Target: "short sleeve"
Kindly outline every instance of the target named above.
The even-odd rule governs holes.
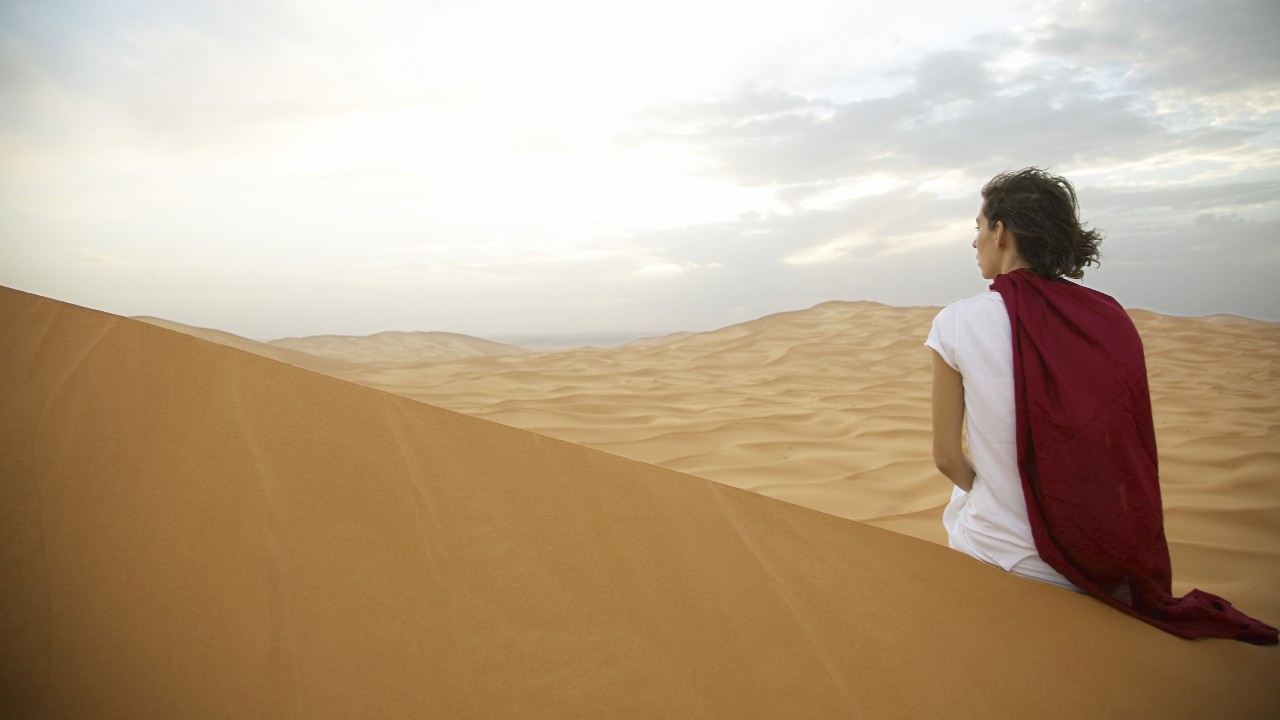
[[[957,316],[954,305],[948,305],[935,316],[929,333],[924,345],[936,351],[949,366],[958,371],[955,349]]]

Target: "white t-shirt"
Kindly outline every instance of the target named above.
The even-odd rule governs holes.
[[[1011,329],[1003,298],[999,293],[990,291],[947,305],[935,318],[925,345],[936,351],[946,363],[962,375],[968,450],[977,474],[970,492],[955,488],[943,516],[951,547],[1002,569],[1074,589],[1074,585],[1039,558],[1030,527],[1017,463]]]

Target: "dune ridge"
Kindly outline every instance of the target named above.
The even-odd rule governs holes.
[[[161,328],[0,288],[0,472],[3,482],[0,623],[0,710],[6,717],[601,717],[1275,717],[1280,652],[1232,641],[1182,641],[1081,596],[1000,572],[937,545],[667,469],[428,405]]]

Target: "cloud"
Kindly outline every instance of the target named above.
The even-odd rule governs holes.
[[[1109,211],[1138,208],[1145,210],[1203,210],[1207,208],[1253,208],[1276,205],[1280,200],[1280,180],[1263,180],[1248,182],[1227,182],[1210,184],[1196,183],[1158,184],[1153,187],[1101,187],[1090,190],[1090,202],[1096,208]]]
[[[1275,28],[1280,27],[1280,5],[1270,0],[1222,0],[1214,3],[1201,0],[1170,0],[1156,4],[1129,0],[1100,0],[1082,4],[1077,13],[1063,14],[1039,32],[1033,46],[1038,52],[1069,61],[1074,69],[1094,75],[1109,75],[1136,89],[1212,97],[1257,91],[1268,93],[1274,100],[1280,68],[1274,45]]]
[[[1164,121],[1142,96],[1129,90],[1114,91],[1073,75],[1069,69],[1051,69],[1035,86],[1020,88],[1015,80],[997,81],[989,67],[996,58],[970,51],[941,53],[924,59],[913,69],[914,88],[893,96],[848,102],[790,97],[753,91],[696,106],[685,104],[676,110],[655,110],[636,118],[645,128],[628,136],[630,142],[679,143],[705,159],[706,172],[745,185],[773,185],[822,193],[833,184],[875,174],[908,176],[941,168],[962,169],[978,177],[1011,166],[1138,163],[1155,158],[1174,158],[1182,164],[1205,159],[1219,165],[1253,160],[1260,129],[1206,124],[1183,128]],[[673,122],[668,128],[659,125],[665,117]]]
[[[972,266],[971,221],[982,182],[998,171],[1036,164],[1064,173],[1078,185],[1086,219],[1109,233],[1099,281],[1153,305],[1199,301],[1280,319],[1264,293],[1245,286],[1274,271],[1275,222],[1280,212],[1280,72],[1271,36],[1280,6],[1270,0],[1191,2],[1009,0],[980,13],[947,1],[895,6],[804,0],[790,4],[663,0],[641,5],[569,0],[550,9],[510,0],[433,3],[181,0],[163,5],[56,0],[0,4],[0,215],[5,277],[56,279],[33,289],[53,294],[94,281],[119,295],[125,272],[95,272],[137,257],[130,297],[188,292],[218,271],[217,284],[260,287],[264,299],[283,281],[300,299],[297,312],[347,318],[397,312],[402,327],[427,327],[455,314],[499,331],[528,330],[531,322],[689,329],[843,297],[902,303],[941,303],[982,286]],[[337,287],[340,303],[317,305]]]
[[[696,263],[681,264],[666,262],[661,262],[643,266],[631,273],[631,277],[641,279],[668,278],[678,276],[698,267]]]
[[[1198,214],[1192,222],[1192,226],[1214,230],[1227,230],[1240,228],[1251,224],[1239,215],[1234,213],[1223,213],[1209,212]]]
[[[99,252],[85,248],[80,248],[70,255],[70,263],[78,266],[101,267],[119,267],[134,264],[130,261],[110,254]]]
[[[973,273],[968,225],[981,183],[996,171],[1035,164],[1066,173],[1080,188],[1085,220],[1106,230],[1104,269],[1090,276],[1132,304],[1185,313],[1202,301],[1243,314],[1280,319],[1275,291],[1238,292],[1274,270],[1280,250],[1274,239],[1280,199],[1276,145],[1280,103],[1243,119],[1167,105],[1171,91],[1193,93],[1212,73],[1196,71],[1183,86],[1175,81],[1194,49],[1229,40],[1235,20],[1217,23],[1200,39],[1194,15],[1149,17],[1134,25],[1142,42],[1094,47],[1100,36],[1071,35],[1066,24],[1051,22],[1021,33],[1000,30],[967,48],[930,54],[898,71],[907,81],[898,91],[879,97],[845,100],[748,87],[715,99],[657,106],[633,117],[634,127],[619,140],[628,146],[677,145],[700,159],[700,172],[739,185],[769,188],[775,199],[770,213],[664,232],[660,241],[681,249],[678,258],[727,257],[732,271],[718,290],[749,308],[750,284],[732,278],[766,278],[779,295],[814,301],[847,293],[884,300],[897,297],[903,283],[893,281],[896,272],[929,276],[937,292],[916,291],[919,299],[936,298],[965,286],[965,273]],[[1265,62],[1259,50],[1271,43],[1254,27],[1237,40],[1253,47],[1242,55],[1263,83],[1234,74],[1209,99],[1258,107],[1253,91],[1277,79],[1275,61]],[[1089,32],[1117,32],[1150,5],[1103,3],[1096,12],[1117,11]],[[884,192],[848,192],[880,177],[893,179]],[[1146,263],[1160,274],[1137,272]],[[1179,47],[1166,58],[1163,47]]]
[[[870,240],[863,237],[854,237],[836,239],[805,248],[784,257],[781,262],[791,265],[806,265],[830,262],[846,259],[853,249],[869,244]]]

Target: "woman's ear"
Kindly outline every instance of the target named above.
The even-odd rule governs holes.
[[[1002,221],[997,220],[993,229],[993,238],[997,247],[1003,247],[1006,237],[1004,233],[1005,227]]]

